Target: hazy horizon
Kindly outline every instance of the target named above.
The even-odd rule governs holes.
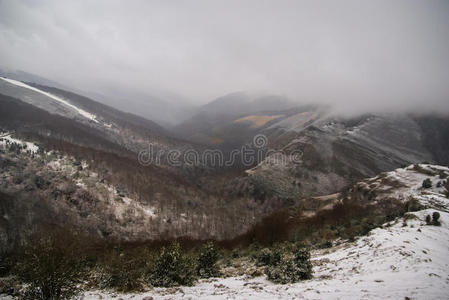
[[[238,91],[262,91],[266,93],[285,95],[294,101],[330,104],[343,110],[357,111],[422,109],[449,112],[449,2],[445,1],[252,1],[173,1],[20,1],[0,0],[0,66],[36,74],[70,87],[113,97],[121,90],[124,98],[134,93],[144,99],[148,95],[156,95],[174,105],[183,103],[204,104],[224,95]],[[137,111],[139,103],[130,101],[132,108]]]

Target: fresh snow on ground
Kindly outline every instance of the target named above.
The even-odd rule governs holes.
[[[154,218],[157,217],[156,208],[152,206],[142,204],[138,201],[127,196],[122,196],[124,197],[119,197],[120,201],[114,201],[114,210],[117,217],[123,218],[126,214],[128,212],[132,211],[134,216],[137,217],[140,215],[143,215],[150,218]],[[110,198],[115,200],[119,195],[117,188],[111,185],[105,185],[106,189],[108,190],[111,195]]]
[[[98,122],[95,115],[88,112],[79,108],[74,105],[71,104],[65,100],[50,93],[41,90],[26,84],[20,81],[15,80],[3,77],[0,77],[3,80],[7,82],[15,85],[21,87],[29,89],[42,94],[57,101],[62,103],[67,106],[73,109],[86,118],[98,123]]]
[[[426,225],[423,220],[426,214],[431,214],[434,210],[430,209],[417,213],[421,220],[410,222],[407,227],[403,227],[402,222],[385,229],[374,229],[370,235],[350,244],[346,244],[330,254],[315,254],[313,259],[317,265],[314,268],[314,279],[294,284],[280,285],[273,284],[262,277],[255,278],[235,277],[220,279],[204,280],[193,287],[183,287],[172,289],[157,288],[147,293],[136,295],[132,294],[122,295],[93,292],[87,293],[84,299],[107,299],[116,297],[126,299],[141,299],[146,296],[151,296],[155,299],[340,299],[404,299],[408,297],[412,299],[448,299],[449,291],[449,237],[449,213],[441,213],[442,227]]]
[[[282,285],[270,283],[265,277],[250,278],[246,276],[200,280],[194,287],[164,288],[156,288],[143,294],[120,294],[104,291],[92,291],[84,294],[84,299],[142,299],[147,296],[156,299],[310,299],[407,299],[449,299],[449,199],[445,197],[441,188],[435,187],[437,176],[433,180],[433,188],[424,190],[420,187],[423,178],[434,177],[414,171],[411,167],[387,173],[387,177],[393,177],[405,185],[399,190],[406,194],[400,196],[396,190],[394,196],[405,197],[412,195],[429,208],[412,213],[417,218],[404,221],[403,217],[382,228],[373,229],[367,236],[361,237],[356,242],[345,242],[330,249],[316,251],[311,254],[314,267],[314,279],[292,284]],[[425,217],[436,211],[440,212],[441,226],[426,225]],[[421,165],[425,169],[443,170],[449,175],[449,169],[444,167]]]
[[[23,151],[27,151],[28,150],[32,152],[32,153],[36,153],[38,150],[38,146],[33,143],[20,140],[12,137],[11,134],[7,133],[5,134],[0,134],[0,145],[1,145],[5,146],[7,143],[11,143],[9,144],[15,143],[24,146],[26,145],[26,149],[23,149]]]

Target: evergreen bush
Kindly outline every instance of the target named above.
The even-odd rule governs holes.
[[[154,286],[169,287],[183,285],[192,286],[196,279],[196,270],[195,261],[192,256],[182,253],[179,243],[175,242],[168,247],[164,247],[157,256],[150,267],[148,279],[150,284]]]
[[[431,188],[432,186],[432,181],[428,178],[424,180],[423,179],[422,186],[422,187],[428,189],[426,188]]]
[[[265,271],[268,279],[276,283],[286,284],[287,283],[292,283],[312,278],[312,265],[310,261],[310,251],[304,248],[300,248],[290,252],[283,253],[278,262],[274,264],[268,266]]]
[[[432,224],[436,226],[440,226],[441,224],[439,220],[440,216],[440,213],[438,212],[434,212],[432,215]]]
[[[214,243],[210,242],[205,244],[200,251],[197,261],[197,273],[200,277],[205,278],[213,277],[219,275],[219,271],[218,269],[217,262],[219,258],[219,253]]]
[[[48,237],[43,237],[34,242],[34,245],[24,246],[20,251],[15,268],[15,272],[20,280],[26,284],[23,293],[22,298],[27,299],[40,299],[44,300],[53,299],[71,299],[79,293],[79,289],[78,284],[83,274],[84,266],[84,262],[80,257],[76,245],[65,239],[60,236],[50,236]]]

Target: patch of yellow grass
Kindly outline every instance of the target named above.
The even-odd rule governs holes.
[[[268,122],[272,120],[282,116],[283,115],[251,115],[235,120],[234,123],[237,123],[250,122],[252,128],[258,128],[264,125]]]
[[[212,144],[220,144],[224,142],[224,140],[220,138],[211,138],[210,141]]]

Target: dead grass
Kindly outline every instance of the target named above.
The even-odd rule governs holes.
[[[284,116],[282,115],[251,115],[235,120],[234,123],[239,123],[250,122],[252,128],[257,128],[261,127],[267,123],[272,120]]]

